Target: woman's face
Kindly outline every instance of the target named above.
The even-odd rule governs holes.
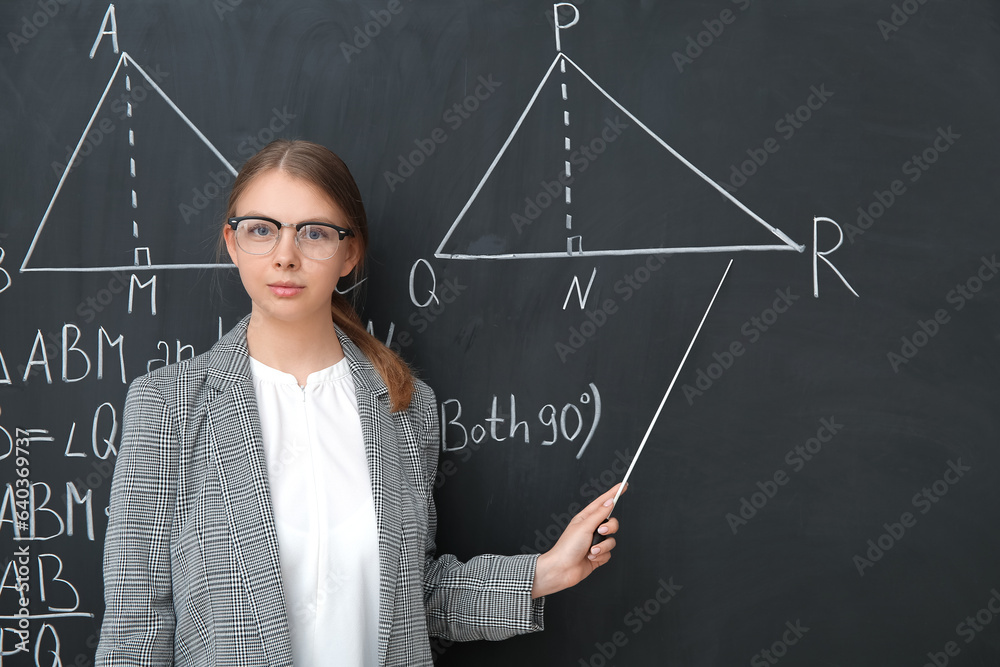
[[[242,250],[237,244],[234,231],[227,225],[224,232],[228,252],[253,303],[252,313],[255,318],[269,318],[286,322],[331,321],[331,297],[339,279],[352,271],[357,262],[357,245],[351,237],[346,237],[340,244],[335,255],[327,260],[314,260],[303,256],[295,242],[295,229],[286,227],[282,229],[279,241],[272,251],[264,255],[253,255]],[[349,228],[348,220],[338,206],[319,189],[308,182],[291,176],[281,170],[270,170],[259,175],[250,182],[236,203],[235,216],[259,215],[284,223],[323,222]]]

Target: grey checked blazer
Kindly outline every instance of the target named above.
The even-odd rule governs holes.
[[[286,609],[280,575],[277,541],[246,340],[247,317],[206,353],[134,380],[125,405],[122,438],[114,475],[104,561],[106,611],[96,661],[97,666],[126,665],[283,666],[292,664]],[[428,634],[455,640],[498,639],[542,629],[543,600],[530,600],[536,556],[479,556],[463,564],[450,555],[435,556],[436,513],[432,494],[439,449],[437,406],[432,390],[418,380],[409,410],[390,414],[387,388],[371,364],[346,336],[339,336],[354,378],[375,507],[379,545],[380,582],[378,655],[380,665],[432,666]],[[331,664],[336,664],[337,646],[330,646]]]

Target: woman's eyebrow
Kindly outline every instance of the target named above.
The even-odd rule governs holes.
[[[298,224],[302,222],[319,222],[343,226],[344,222],[343,220],[336,220],[328,216],[322,215],[311,216],[290,224]],[[238,217],[260,217],[275,220],[281,222],[285,222],[273,216],[257,210],[251,210]]]

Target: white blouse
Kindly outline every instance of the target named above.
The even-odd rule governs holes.
[[[309,375],[301,388],[293,375],[273,369],[251,358],[253,381],[259,412],[279,548],[279,558],[289,623],[294,664],[298,667],[338,664],[376,667],[377,663],[379,584],[378,536],[365,450],[353,381],[347,359]]]

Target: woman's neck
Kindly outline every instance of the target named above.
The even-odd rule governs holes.
[[[248,351],[253,358],[268,366],[293,375],[300,386],[304,386],[309,374],[328,367],[343,359],[344,355],[331,317],[310,321],[287,322],[251,315],[247,330]]]

